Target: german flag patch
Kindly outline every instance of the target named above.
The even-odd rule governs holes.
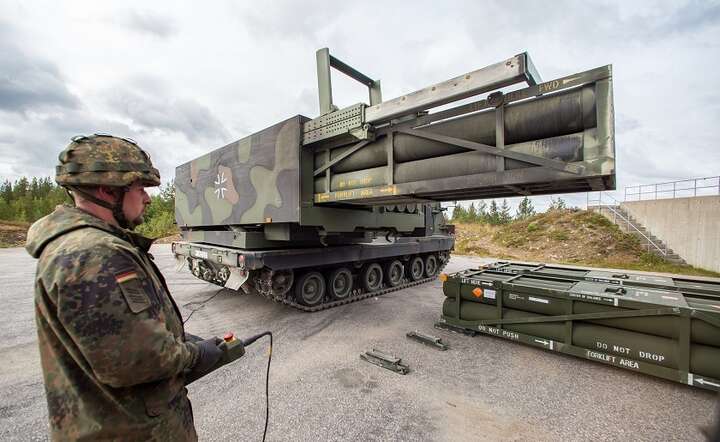
[[[136,271],[128,271],[116,275],[116,282],[119,284],[128,281],[132,279],[136,279],[138,277]]]
[[[115,274],[115,278],[118,285],[132,313],[139,313],[145,310],[151,306],[151,302],[147,294],[142,287],[141,280],[137,271],[130,270],[132,271],[126,271]]]

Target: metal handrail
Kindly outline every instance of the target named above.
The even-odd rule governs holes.
[[[648,251],[650,251],[650,244],[660,253],[664,256],[668,256],[668,248],[666,244],[663,244],[664,248],[659,246],[646,235],[634,224],[626,217],[622,215],[619,211],[615,209],[616,205],[619,209],[620,203],[615,198],[602,192],[598,192],[598,200],[590,200],[590,194],[588,191],[587,198],[587,210],[593,210],[596,206],[599,210],[606,209],[613,213],[613,223],[617,225],[617,217],[624,221],[627,229],[631,228],[647,241]],[[606,198],[610,198],[617,205],[602,204],[603,194]],[[597,202],[597,204],[592,206],[589,204],[592,202]]]
[[[625,189],[625,201],[628,201],[630,197],[637,197],[637,200],[643,200],[643,195],[654,195],[654,197],[647,199],[658,199],[658,195],[666,194],[672,192],[672,198],[676,198],[679,192],[692,191],[694,196],[698,196],[698,189],[708,189],[717,188],[720,195],[720,176],[697,178],[650,184],[646,184],[634,186],[627,186]],[[678,188],[678,184],[692,182],[692,186]],[[668,186],[672,184],[672,189],[662,189],[662,186]],[[701,183],[709,180],[713,180],[710,184]],[[651,190],[644,191],[645,188],[649,188]]]

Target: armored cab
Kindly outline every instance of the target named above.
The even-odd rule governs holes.
[[[445,224],[440,202],[445,201],[609,189],[614,188],[614,140],[611,71],[610,65],[543,83],[526,53],[389,101],[382,101],[379,81],[366,76],[321,49],[317,54],[321,116],[312,120],[299,114],[176,168],[176,218],[184,240],[173,244],[174,253],[196,276],[226,287],[257,293],[305,310],[318,310],[429,280],[444,267],[454,243],[452,227]],[[360,103],[340,110],[332,103],[331,67],[368,86],[370,104]],[[527,87],[504,91],[523,82]],[[483,97],[468,104],[465,99],[475,96]],[[465,104],[451,106],[461,99]]]

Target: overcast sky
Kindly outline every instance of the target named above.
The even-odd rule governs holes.
[[[175,166],[298,113],[312,118],[318,115],[315,51],[322,47],[381,82],[386,100],[527,51],[545,80],[608,64],[613,64],[618,190],[628,185],[720,175],[720,50],[720,3],[707,1],[631,2],[597,1],[432,1],[392,2],[242,1],[186,2],[0,1],[0,179],[52,175],[57,155],[73,135],[105,132],[133,138],[149,151],[165,181],[173,177]],[[367,100],[364,90],[339,76],[333,76],[335,101],[340,107]],[[584,205],[585,195],[565,199]],[[537,197],[536,206],[543,206],[550,198]]]

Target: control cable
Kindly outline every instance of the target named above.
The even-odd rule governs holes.
[[[270,344],[268,352],[268,359],[266,373],[265,391],[266,399],[266,412],[263,436],[262,440],[265,442],[269,420],[269,374],[272,357],[273,337],[272,332],[266,331],[241,340],[243,345],[241,346],[246,347],[252,344],[262,337],[264,336],[268,336],[270,340]],[[195,312],[205,306],[205,304],[214,298],[225,289],[221,288],[215,293],[203,301],[190,303],[183,306],[186,307],[192,304],[198,304],[199,306],[193,309],[186,319],[183,321],[183,325],[189,320]]]
[[[266,437],[269,419],[269,374],[272,356],[273,338],[272,332],[267,331],[243,340],[243,342],[246,347],[254,342],[260,338],[264,336],[269,336],[270,342],[268,353],[268,360],[266,372],[266,383],[265,387],[266,401],[266,414],[264,430],[263,437],[263,442],[266,440]]]
[[[217,291],[217,292],[206,299],[202,301],[196,302],[191,302],[184,305],[182,306],[188,308],[188,306],[198,304],[199,306],[191,310],[190,314],[187,317],[183,322],[183,325],[188,322],[194,313],[198,310],[205,306],[206,303],[210,301],[214,298],[226,288],[222,288],[218,290]]]

